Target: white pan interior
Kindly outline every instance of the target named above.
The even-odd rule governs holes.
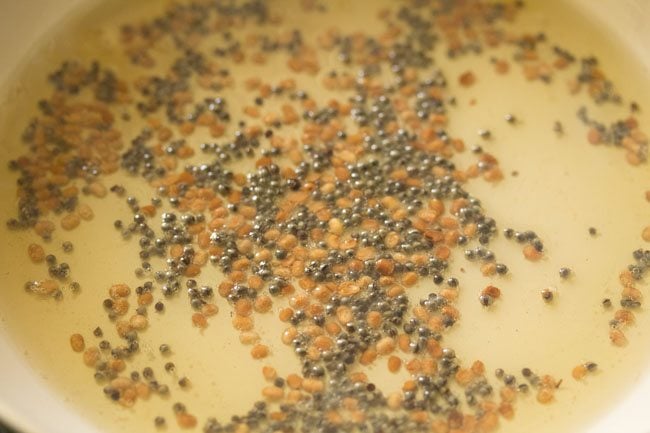
[[[5,327],[0,305],[0,418],[25,433],[93,432],[101,430],[70,409],[70,405],[61,400],[55,389],[49,388],[38,373],[26,364],[21,348],[15,345]],[[29,53],[31,48],[72,10],[78,7],[91,7],[92,1],[70,0],[28,0],[16,2],[0,0],[0,83],[4,83]],[[566,0],[574,2],[602,23],[604,30],[621,39],[646,67],[646,71],[650,73],[650,28],[647,24],[650,17],[650,2],[642,0],[600,0],[596,2],[585,0]],[[609,433],[613,432],[646,433],[650,430],[650,417],[647,406],[650,395],[650,367],[641,375],[637,385],[619,404],[606,414],[590,429],[588,433]],[[11,271],[4,269],[3,273]]]

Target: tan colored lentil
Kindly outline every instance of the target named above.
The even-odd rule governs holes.
[[[183,412],[176,414],[176,419],[179,426],[180,427],[184,429],[190,429],[196,427],[197,423],[197,421],[196,417],[190,414]]]
[[[70,344],[72,348],[72,350],[76,352],[80,352],[84,351],[85,347],[85,342],[83,336],[80,334],[72,334],[70,338]]]
[[[62,228],[69,231],[74,229],[78,227],[81,221],[81,220],[80,216],[75,213],[69,213],[62,218],[60,223]]]
[[[268,346],[261,344],[255,344],[251,350],[251,356],[255,359],[262,359],[268,357],[270,352]]]
[[[581,380],[587,373],[587,369],[584,364],[579,364],[572,369],[572,377],[576,380]]]
[[[391,373],[395,373],[399,371],[401,367],[402,363],[401,359],[399,357],[395,356],[390,356],[388,359],[387,363],[388,369]]]
[[[396,346],[394,339],[390,337],[385,337],[381,339],[376,343],[376,350],[379,355],[387,355],[395,350]]]
[[[275,386],[270,386],[263,388],[262,393],[263,396],[267,399],[271,401],[276,401],[282,399],[284,396],[284,391],[282,388]]]
[[[193,325],[199,328],[205,328],[208,326],[208,322],[205,316],[201,313],[194,313],[192,316],[191,320]]]
[[[266,366],[262,367],[262,371],[264,378],[268,381],[273,381],[277,376],[277,371],[271,366]]]
[[[539,403],[546,404],[550,403],[554,398],[554,393],[552,389],[547,387],[541,387],[537,393],[536,398]]]
[[[534,246],[530,245],[526,245],[523,250],[523,254],[526,259],[532,261],[537,261],[542,258],[542,253],[536,250]]]
[[[45,257],[45,252],[43,248],[43,247],[38,244],[33,243],[28,246],[28,255],[30,259],[33,263],[40,263],[44,261]]]
[[[100,357],[100,352],[98,348],[96,347],[88,347],[83,353],[83,363],[90,367],[94,367]]]
[[[650,242],[650,225],[648,226],[646,226],[642,231],[641,236],[644,241],[649,242]]]
[[[617,329],[612,329],[609,334],[609,337],[612,343],[616,346],[621,347],[626,346],[628,341],[625,335],[621,330]]]

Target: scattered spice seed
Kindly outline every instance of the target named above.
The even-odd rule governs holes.
[[[83,360],[84,364],[90,367],[94,367],[100,357],[100,353],[98,348],[94,347],[91,347],[86,349],[83,353]],[[77,344],[79,343],[74,343]]]
[[[542,258],[542,253],[532,245],[526,245],[523,250],[524,257],[528,260],[533,261],[537,261]]]
[[[35,263],[40,263],[44,261],[45,257],[45,252],[42,246],[33,243],[29,245],[28,250],[28,255],[32,262]]]
[[[554,398],[554,393],[552,389],[547,387],[543,387],[541,388],[540,388],[537,394],[536,398],[539,403],[546,404],[550,403]]]
[[[481,291],[482,296],[483,295],[488,296],[492,298],[497,299],[501,296],[501,292],[499,288],[498,288],[494,286],[490,285],[486,287]]]
[[[83,352],[85,348],[85,344],[83,336],[79,334],[73,334],[70,338],[70,344],[74,352]]]
[[[647,242],[650,242],[650,226],[646,226],[643,230],[641,236],[642,239]]]
[[[277,372],[274,367],[268,366],[264,366],[262,369],[263,374],[264,378],[268,381],[272,381],[276,379],[277,377]]]
[[[387,276],[389,276],[393,274],[395,267],[393,262],[389,259],[379,259],[376,264],[376,268],[380,275]]]
[[[494,303],[494,298],[488,295],[482,294],[479,296],[479,300],[480,304],[486,307],[492,305],[493,301]]]
[[[611,299],[607,298],[606,298],[602,300],[602,304],[604,308],[611,308],[612,304],[612,303]]]
[[[475,74],[471,71],[466,71],[459,76],[459,82],[462,86],[466,87],[470,87],[471,86],[475,83],[476,79],[476,78]]]
[[[576,380],[581,380],[587,373],[587,369],[585,365],[584,364],[580,364],[573,368],[572,373],[572,377]]]
[[[559,269],[559,274],[562,279],[567,279],[572,273],[571,269],[567,268],[568,267],[563,267]]]
[[[97,64],[65,63],[49,77],[57,97],[40,103],[42,114],[24,134],[36,161],[17,159],[11,166],[21,172],[19,217],[8,224],[14,228],[32,227],[43,239],[51,239],[56,223],[42,218],[52,212],[66,231],[94,218],[93,209],[79,201],[75,179],[86,182],[80,193],[100,198],[108,195],[102,177],[121,168],[156,188],[151,202],[124,197],[132,215],[113,222],[118,234],[140,246],[136,277],[149,280],[135,288],[136,304],[126,284],[112,285],[103,306],[125,345],[102,340],[98,347],[85,348],[82,335],[74,334],[69,343],[96,372],[97,379],[111,382],[104,390],[110,398],[128,407],[150,390],[165,396],[170,388],[155,381],[152,368],[144,368],[139,389],[139,375],[116,377],[139,347],[138,333],[148,327],[147,308],[158,294],[167,302],[186,292],[193,326],[203,329],[217,312],[217,294],[233,309],[232,325],[255,359],[269,357],[269,347],[259,343],[254,317],[280,305],[278,316],[287,326],[280,339],[301,359],[303,376],[278,377],[273,366],[262,367],[263,376],[274,385],[262,389],[263,398],[280,404],[277,412],[261,401],[244,417],[234,416],[226,427],[210,419],[203,430],[247,432],[269,420],[281,431],[307,422],[337,428],[350,421],[365,430],[375,425],[383,407],[409,414],[394,419],[395,432],[413,431],[413,422],[436,426],[433,431],[496,429],[499,415],[510,420],[517,391],[526,392],[530,387],[498,368],[494,374],[503,381],[500,404],[491,402],[492,387],[484,377],[485,367],[480,360],[465,368],[450,347],[440,347],[444,330],[453,326],[461,314],[455,305],[461,283],[446,270],[454,247],[475,241],[481,246],[466,250],[466,259],[481,262],[481,271],[486,277],[509,272],[488,248],[497,225],[462,186],[467,179],[480,176],[490,183],[504,178],[497,159],[477,145],[472,150],[479,162],[464,171],[451,157],[466,148],[464,142],[445,133],[448,106],[456,104],[442,71],[427,75],[433,61],[427,52],[438,43],[446,43],[449,58],[512,42],[499,31],[498,22],[514,18],[519,3],[470,8],[453,4],[422,21],[417,8],[381,14],[392,23],[381,38],[330,30],[319,36],[318,48],[332,50],[345,68],[323,74],[326,89],[346,91],[323,106],[298,87],[298,74],[320,75],[319,52],[297,30],[284,36],[260,35],[241,41],[227,27],[277,23],[266,2],[252,1],[225,7],[196,3],[172,6],[162,18],[120,28],[125,50],[133,65],[150,68],[152,75],[130,83]],[[232,111],[223,97],[196,98],[195,86],[221,94],[222,89],[236,86],[227,62],[264,64],[277,50],[286,53],[287,77],[275,84],[260,76],[244,81],[252,104]],[[592,144],[613,143],[626,148],[629,163],[645,162],[647,140],[632,118],[608,128],[589,122],[587,137]],[[522,63],[526,79],[547,82],[576,58],[557,46],[554,66],[523,64],[527,57],[537,56],[536,45],[547,38],[543,34],[514,39],[515,61]],[[369,365],[386,355],[389,372],[399,372],[402,362],[395,350],[410,358],[403,363],[412,377],[404,383],[402,392],[377,399],[376,386],[352,366]],[[632,286],[646,268],[634,267],[621,277],[625,287],[609,338],[618,346],[626,342],[620,327],[635,320],[629,309],[640,306],[640,293]],[[28,283],[27,290],[60,298],[59,282],[68,278],[69,268],[34,243],[27,252],[33,262],[47,262],[52,279]],[[621,101],[593,59],[581,59],[581,77],[573,85],[575,93],[588,82],[595,90],[589,94],[598,102]],[[525,258],[535,262],[543,256],[544,244],[534,233],[505,229],[503,235],[522,244]],[[157,41],[169,35],[180,52],[171,69],[155,75]],[[560,382],[525,369],[521,372],[537,390],[537,401],[549,404]],[[123,153],[115,118],[135,120],[139,114],[147,125]],[[424,277],[442,287],[414,306],[408,290]],[[180,428],[195,428],[198,421],[180,402],[172,406]],[[224,277],[217,287],[202,285],[201,272],[207,265],[219,268]],[[208,54],[197,48],[217,26],[221,45]],[[480,292],[479,301],[487,307],[502,295],[499,288],[489,285]],[[461,412],[461,396],[445,386],[451,376],[463,387],[470,414]],[[249,158],[255,168],[246,174],[232,169],[230,162]],[[437,30],[461,23],[468,42]],[[203,129],[217,141],[193,147],[194,135]],[[386,61],[396,83],[386,87],[378,77]],[[77,134],[96,138],[91,147],[66,141]],[[457,77],[461,86],[471,87],[477,79],[471,70]],[[492,60],[498,74],[508,73],[510,63],[496,58]],[[574,368],[574,378],[596,369],[592,362]],[[295,124],[301,141],[286,138],[285,126]],[[186,162],[198,150],[206,155],[200,166]],[[82,104],[85,85],[92,87],[93,104]],[[341,410],[323,412],[334,401],[349,412],[348,422]],[[122,197],[126,189],[116,184],[109,190]],[[477,132],[486,141],[493,135],[487,128]],[[163,313],[166,304],[156,300],[153,310]],[[544,288],[542,298],[551,302],[554,292]],[[160,354],[170,354],[168,344],[159,345]],[[54,160],[75,161],[74,166],[62,166]],[[165,427],[165,418],[157,416],[155,426]],[[182,376],[177,384],[187,387],[190,381]],[[567,278],[571,270],[562,267],[560,277]],[[554,130],[562,135],[562,124],[555,121]],[[72,243],[63,243],[64,252],[72,252]],[[517,123],[513,115],[505,114],[507,123]],[[164,370],[174,372],[174,363],[167,362]],[[132,102],[135,113],[128,114],[126,105]],[[35,177],[35,168],[48,174]],[[429,401],[437,401],[429,415]],[[346,70],[359,66],[357,75]],[[303,2],[306,10],[316,2]]]
[[[209,325],[206,318],[203,314],[199,313],[194,313],[192,316],[192,324],[197,327],[200,328],[205,328]]]
[[[197,425],[197,421],[196,417],[192,415],[185,412],[181,412],[176,414],[176,419],[179,426],[180,427],[184,429],[188,429],[193,428]]]
[[[485,129],[479,129],[477,133],[479,137],[480,137],[487,140],[491,138],[491,133],[489,130]]]
[[[62,248],[64,252],[69,253],[73,251],[74,247],[72,243],[68,241],[66,241],[62,243]]]
[[[627,339],[623,332],[621,330],[617,329],[611,329],[610,332],[609,336],[612,343],[616,346],[617,346],[621,347],[626,345],[627,343]]]
[[[401,369],[402,362],[400,358],[396,356],[390,356],[388,359],[388,369],[391,373],[395,373],[399,371],[400,367]]]
[[[392,338],[387,336],[379,340],[376,344],[376,350],[379,355],[387,355],[394,351],[396,346],[395,342]]]
[[[259,335],[257,333],[249,331],[245,331],[247,332],[241,332],[239,338],[241,343],[245,345],[251,345],[257,343],[260,339]]]
[[[510,67],[508,62],[507,61],[502,59],[499,59],[494,62],[496,72],[501,75],[509,73],[508,72]]]
[[[260,344],[256,344],[251,350],[251,356],[255,359],[261,359],[266,358],[269,354],[269,350],[267,346]]]
[[[154,424],[157,428],[161,428],[165,426],[166,425],[166,421],[164,417],[160,416],[156,416],[154,419]]]
[[[626,324],[631,324],[635,322],[635,317],[633,312],[627,309],[620,309],[615,312],[614,317],[617,322],[617,323]]]
[[[554,298],[554,291],[548,288],[544,288],[543,290],[542,288],[541,295],[543,300],[548,303],[552,301]]]
[[[262,395],[267,399],[271,401],[277,401],[283,398],[284,396],[284,391],[282,388],[275,386],[270,386],[263,388],[262,393]]]

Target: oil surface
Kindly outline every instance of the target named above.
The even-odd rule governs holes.
[[[618,299],[618,274],[631,260],[630,252],[642,245],[638,236],[650,213],[643,196],[650,179],[647,166],[630,167],[617,149],[591,146],[575,113],[580,105],[589,105],[593,116],[613,120],[620,117],[621,107],[592,106],[585,95],[569,96],[563,78],[548,84],[527,82],[517,70],[501,77],[494,72],[486,55],[453,60],[437,55],[437,64],[450,79],[451,93],[457,97],[457,107],[451,108],[449,132],[471,144],[478,143],[499,158],[506,177],[497,185],[475,181],[466,186],[502,228],[534,229],[544,241],[548,254],[542,263],[525,262],[518,247],[500,238],[490,246],[512,271],[508,277],[495,281],[504,294],[498,304],[487,310],[477,303],[478,291],[488,283],[475,264],[458,257],[452,265],[461,280],[459,305],[463,319],[444,338],[462,360],[482,359],[490,371],[498,367],[514,373],[527,366],[564,380],[553,405],[540,407],[531,395],[519,402],[515,419],[502,425],[501,432],[583,432],[631,388],[650,360],[650,316],[640,311],[636,325],[628,330],[629,348],[613,348],[607,336],[611,312],[602,309],[602,298]],[[186,302],[168,302],[164,315],[149,313],[150,327],[141,338],[141,355],[128,365],[129,370],[152,366],[173,389],[168,399],[154,397],[128,410],[109,403],[94,380],[93,374],[69,348],[68,337],[79,331],[90,341],[93,328],[100,325],[107,335],[115,337],[101,306],[107,287],[119,281],[136,287],[140,280],[134,276],[137,243],[123,241],[113,227],[113,221],[130,214],[124,201],[111,195],[101,200],[84,198],[95,210],[95,219],[69,234],[58,231],[45,249],[71,264],[73,279],[81,283],[82,291],[59,302],[34,298],[22,290],[26,280],[46,277],[44,267],[30,264],[26,254],[27,245],[38,240],[31,232],[8,232],[2,224],[0,322],[15,338],[15,344],[46,382],[77,410],[108,431],[154,431],[152,419],[160,413],[169,415],[171,404],[180,401],[202,418],[211,415],[223,420],[249,409],[264,385],[260,361],[254,361],[231,329],[229,307],[219,299],[220,312],[205,331],[198,331],[189,320],[192,311]],[[44,76],[64,58],[97,59],[125,76],[135,72],[116,48],[118,25],[161,9],[161,2],[149,1],[127,6],[127,2],[107,2],[67,22],[53,38],[32,55],[19,80],[10,84],[8,102],[3,103],[1,136],[7,161],[21,152],[20,135],[45,87]],[[580,56],[596,55],[624,98],[633,96],[643,107],[650,101],[650,88],[635,60],[625,55],[627,51],[566,2],[536,2],[529,3],[513,26],[535,32],[542,29],[550,38]],[[308,39],[335,23],[342,31],[358,29],[358,15],[364,16],[364,31],[371,33],[380,26],[373,13],[367,13],[370,2],[348,2],[328,1],[329,13],[295,20],[297,8],[287,7],[285,20],[299,27]],[[277,366],[280,376],[299,370],[298,362],[279,340],[282,327],[269,315],[255,319],[263,339],[274,353],[267,363]],[[0,210],[2,221],[13,216],[15,197],[14,177],[2,164],[0,198],[5,205]],[[369,374],[385,392],[396,390],[404,377],[391,376],[379,362]],[[579,383],[570,378],[571,368],[584,360],[598,362],[600,372]],[[135,179],[112,176],[105,184],[120,183],[143,201],[151,196],[148,188]],[[268,79],[280,78],[271,61],[260,71],[238,66],[233,75],[244,78],[263,74]],[[172,346],[177,375],[168,377],[163,368],[166,359],[157,352],[161,342]],[[460,88],[455,78],[468,68],[474,71],[478,81],[472,88]],[[558,290],[555,303],[542,303],[540,289],[551,286]],[[317,98],[320,79],[306,78],[299,84]],[[193,385],[187,390],[179,389],[172,378],[188,375]],[[204,270],[201,279],[214,284],[220,280],[217,270]],[[558,268],[568,265],[575,273],[567,282],[559,278]],[[415,299],[432,289],[423,283],[411,291]],[[492,130],[492,139],[483,141],[475,132],[483,127]],[[558,137],[551,128],[556,120],[563,122],[565,134]],[[68,255],[60,249],[63,239],[74,243],[74,251]],[[650,117],[643,110],[638,116],[641,125],[650,125]],[[509,112],[520,120],[513,126],[502,119]],[[587,229],[592,226],[598,229],[597,237],[590,236]],[[391,2],[375,1],[371,10]],[[168,432],[178,428],[169,422]],[[231,111],[239,112],[235,102]]]

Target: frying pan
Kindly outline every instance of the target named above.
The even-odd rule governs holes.
[[[91,424],[67,405],[57,394],[55,390],[48,387],[38,373],[29,367],[24,358],[22,349],[15,344],[5,328],[0,304],[0,419],[24,433],[41,433],[100,432],[100,427]],[[0,83],[4,83],[29,53],[33,46],[68,14],[77,8],[90,8],[96,0],[28,0],[20,1],[0,0]],[[650,0],[563,0],[575,3],[587,15],[600,22],[603,29],[622,41],[638,59],[646,70],[646,74],[650,72],[650,27],[647,23],[650,18]],[[650,365],[647,370],[625,398],[588,428],[587,433],[610,433],[615,432],[638,433],[650,433],[648,406],[650,399]],[[0,270],[3,274],[9,270]]]

